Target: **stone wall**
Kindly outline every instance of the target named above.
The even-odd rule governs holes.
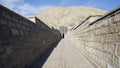
[[[89,22],[89,24],[84,25],[84,24],[80,26],[80,28],[74,31],[73,30],[74,36],[77,36],[78,41],[79,39],[79,44],[81,44],[81,48],[83,48],[86,53],[85,54],[90,58],[96,62],[97,64],[101,66],[101,68],[120,68],[120,8],[117,9],[107,14],[101,18],[97,20],[94,22]]]
[[[41,21],[36,19],[37,23],[35,23],[20,15],[0,5],[0,68],[23,68],[28,65],[32,63],[35,60],[41,56],[47,48],[49,48],[51,44],[56,42],[56,41],[60,40],[60,34],[58,30],[52,29],[51,29]]]

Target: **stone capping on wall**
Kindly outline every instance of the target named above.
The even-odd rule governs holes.
[[[88,20],[93,17],[101,17],[103,15],[92,15],[90,16],[89,16],[77,26],[74,28],[73,29],[75,30],[84,23]]]
[[[27,16],[29,17],[25,17],[30,20],[36,24],[37,24],[38,28],[39,27],[39,25],[44,31],[45,29],[43,29],[43,28],[46,28],[48,30],[50,30],[50,27],[44,23],[42,23],[44,22],[35,16]],[[45,26],[42,28],[42,27],[41,26]]]
[[[50,27],[44,23],[42,23],[44,22],[35,16],[36,24],[40,25],[38,24],[40,23],[37,22],[42,22],[40,24],[41,24],[47,28],[48,30]]]
[[[117,8],[106,14],[100,18],[94,21],[94,22],[88,25],[92,25],[98,21],[102,20],[103,19],[108,17],[111,17],[115,15],[120,13],[119,9],[120,10],[120,7]],[[117,12],[118,10],[119,12]],[[116,12],[117,12],[117,13]]]

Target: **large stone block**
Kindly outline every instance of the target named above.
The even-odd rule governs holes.
[[[113,59],[112,56],[109,56],[108,59],[108,63],[112,63]]]
[[[117,32],[117,24],[112,24],[108,26],[108,33],[113,33]]]
[[[120,40],[120,38],[118,34],[106,34],[108,35],[104,35],[96,36],[94,37],[96,41],[107,42],[113,42],[111,43],[119,42]]]
[[[118,68],[119,66],[119,62],[118,57],[113,56],[113,58],[112,62],[115,68]]]
[[[114,20],[117,21],[119,21],[120,19],[120,14],[118,14],[114,16]]]
[[[6,53],[5,52],[5,48],[0,47],[0,54]]]
[[[117,50],[117,54],[120,58],[120,45],[118,45]]]
[[[4,68],[4,61],[0,56],[0,68]]]
[[[5,63],[6,65],[10,65],[12,61],[10,56],[8,55],[6,55],[5,59]]]

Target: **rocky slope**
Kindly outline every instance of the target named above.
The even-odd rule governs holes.
[[[99,9],[91,7],[79,6],[73,6],[69,7],[60,7],[50,8],[40,12],[37,14],[35,15],[46,24],[51,27],[58,28],[60,26],[69,26],[71,28],[74,26],[79,24],[80,23],[86,18],[91,15],[102,15],[106,13],[106,11]]]

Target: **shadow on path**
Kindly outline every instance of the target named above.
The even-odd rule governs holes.
[[[27,68],[42,68],[42,67],[50,55],[54,49],[58,44],[60,41],[60,40],[56,42],[51,45],[51,47],[50,47],[43,53],[41,57],[37,59],[38,60]]]

